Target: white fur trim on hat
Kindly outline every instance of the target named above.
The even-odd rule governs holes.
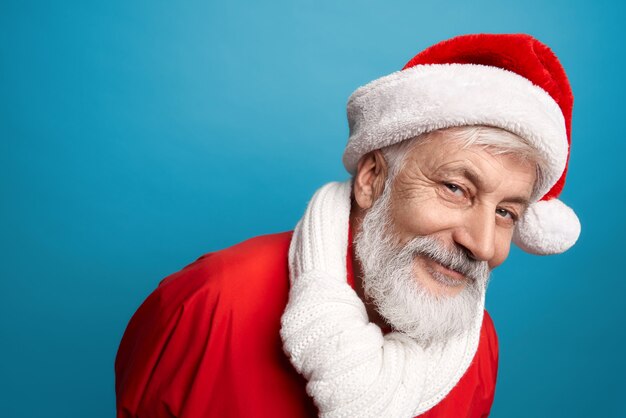
[[[581,227],[580,221],[573,210],[557,199],[545,201],[539,201],[529,206],[524,215],[517,224],[513,237],[513,242],[526,252],[540,255],[557,254],[562,253],[574,245],[580,235]]]
[[[473,64],[430,64],[415,66],[375,80],[356,90],[349,99],[347,107],[350,132],[350,137],[343,157],[344,167],[354,175],[359,158],[368,152],[441,128],[466,125],[487,125],[502,128],[528,140],[548,161],[544,190],[537,191],[540,198],[553,186],[563,173],[568,155],[568,144],[564,118],[559,106],[548,93],[525,78],[513,72],[495,67]]]

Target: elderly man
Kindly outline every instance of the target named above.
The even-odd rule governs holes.
[[[118,417],[376,417],[487,417],[494,397],[498,357],[497,339],[492,321],[483,306],[490,271],[505,261],[512,241],[533,254],[553,254],[565,251],[576,241],[581,227],[573,211],[556,199],[563,188],[569,153],[572,95],[565,73],[552,51],[529,35],[464,35],[435,45],[414,57],[403,70],[374,81],[356,91],[348,101],[350,136],[343,161],[352,178],[344,183],[330,183],[316,192],[294,231],[254,238],[224,250],[203,256],[179,272],[164,279],[133,316],[121,342],[115,364]]]

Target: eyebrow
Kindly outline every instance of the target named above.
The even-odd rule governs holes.
[[[450,173],[460,174],[464,176],[479,187],[485,188],[486,183],[483,177],[466,165],[458,168],[445,169],[442,171]],[[511,196],[503,199],[504,202],[516,203],[524,206],[524,208],[529,207],[529,198],[521,196]]]
[[[529,206],[529,200],[530,199],[519,196],[514,196],[510,197],[507,197],[503,200],[506,202],[515,203],[523,205],[525,207]]]

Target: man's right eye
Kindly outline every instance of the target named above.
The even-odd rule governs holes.
[[[463,197],[464,195],[463,189],[459,186],[455,184],[451,183],[444,183],[445,186],[454,194],[460,197]]]

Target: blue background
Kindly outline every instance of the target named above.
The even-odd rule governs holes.
[[[561,198],[577,211],[584,228],[578,245],[563,256],[537,257],[514,250],[506,263],[495,271],[488,295],[488,307],[497,327],[501,347],[499,377],[492,417],[625,417],[626,317],[623,237],[626,232],[624,174],[624,24],[626,17],[623,2],[538,1],[506,2],[362,1],[90,2],[3,1],[0,6],[0,161],[1,173],[0,415],[7,417],[110,417],[114,415],[114,355],[128,320],[159,280],[206,253],[260,234],[292,229],[314,190],[325,182],[348,178],[339,160],[347,137],[345,106],[349,94],[360,85],[398,69],[416,53],[433,43],[459,34],[477,32],[528,32],[549,45],[560,56],[576,94],[569,179]]]

